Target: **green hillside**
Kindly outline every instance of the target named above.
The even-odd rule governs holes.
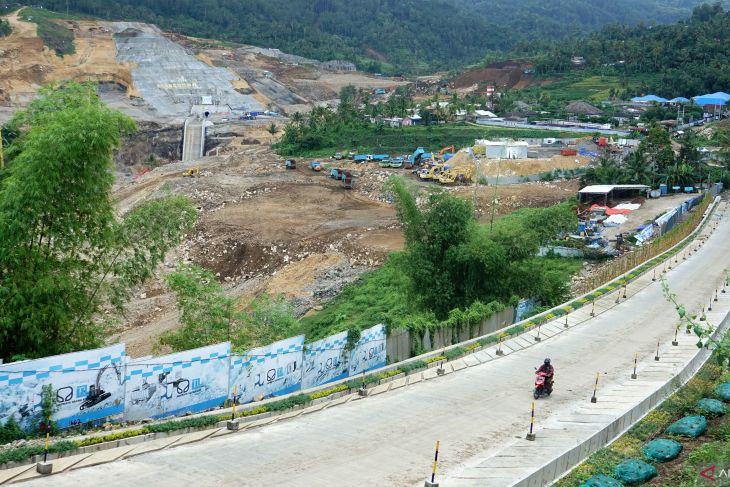
[[[555,0],[548,2],[536,0],[174,0],[34,0],[31,4],[62,12],[68,10],[107,19],[144,21],[186,34],[278,48],[288,52],[319,59],[346,59],[356,61],[359,67],[371,71],[421,73],[458,67],[484,59],[487,55],[505,51],[534,39],[557,39],[594,29],[611,23],[670,22],[687,15],[697,0]],[[10,5],[10,0],[0,0],[0,5]]]

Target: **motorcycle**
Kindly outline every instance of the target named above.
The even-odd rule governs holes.
[[[533,395],[536,400],[544,395],[549,396],[552,392],[553,386],[552,382],[546,373],[542,372],[536,372],[535,387]]]

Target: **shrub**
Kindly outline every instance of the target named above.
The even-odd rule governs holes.
[[[26,434],[20,427],[12,414],[0,429],[0,444],[4,444],[12,442],[17,440],[26,438]]]
[[[464,355],[466,353],[464,349],[460,347],[455,348],[448,351],[444,354],[447,360],[453,360]]]
[[[171,421],[155,424],[151,424],[145,427],[151,432],[154,433],[167,432],[189,428],[200,428],[214,425],[219,421],[218,416],[210,415],[205,416],[193,417],[184,419],[177,421]]]
[[[123,431],[101,436],[90,437],[82,440],[78,440],[75,442],[78,447],[82,447],[107,442],[114,441],[142,435],[149,433],[151,431],[146,427],[144,427],[139,429]]]
[[[414,371],[420,369],[427,367],[427,362],[420,360],[415,361],[405,364],[399,367],[404,373],[409,374]]]
[[[313,393],[309,395],[310,400],[318,399],[324,397],[343,391],[348,390],[348,388],[345,384],[341,384],[334,387],[324,390]]]
[[[444,355],[439,355],[437,356],[431,357],[426,359],[425,362],[426,364],[430,364],[434,362],[441,361],[446,359],[446,356]]]

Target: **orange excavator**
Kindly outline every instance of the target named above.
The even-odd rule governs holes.
[[[452,154],[456,152],[455,147],[454,145],[446,147],[445,147],[440,150],[437,154],[437,157],[441,158],[445,152],[450,151]]]

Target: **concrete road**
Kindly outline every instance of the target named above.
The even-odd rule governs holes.
[[[195,160],[199,159],[203,153],[203,146],[204,142],[203,135],[202,120],[196,119],[190,121],[184,129],[183,162]]]
[[[420,485],[430,472],[434,442],[441,439],[440,468],[443,473],[457,472],[474,458],[483,458],[509,437],[524,436],[528,425],[534,367],[549,355],[557,368],[555,395],[538,402],[537,424],[566,413],[590,397],[596,373],[600,371],[604,387],[624,380],[630,372],[635,351],[642,357],[651,357],[658,340],[669,341],[673,336],[676,313],[663,297],[658,281],[650,285],[625,302],[585,323],[519,352],[439,378],[254,430],[135,457],[127,460],[69,472],[24,484],[30,486],[70,486],[102,484],[106,487],[134,485],[177,486],[185,485],[381,486]],[[700,251],[667,273],[671,288],[691,311],[706,305],[730,264],[730,223],[726,218]]]

